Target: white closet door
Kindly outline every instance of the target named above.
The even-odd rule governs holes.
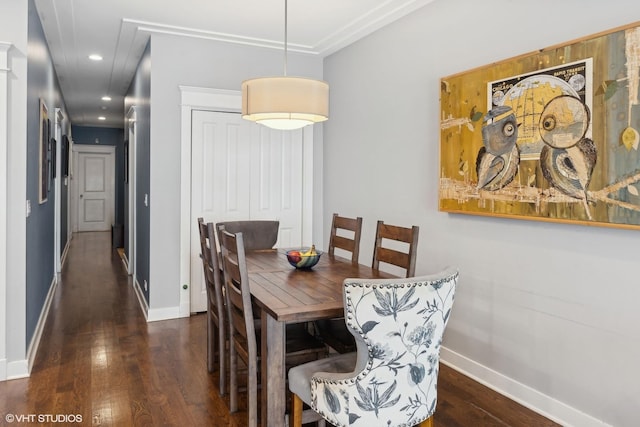
[[[251,211],[250,218],[255,219],[279,219],[280,225],[277,247],[292,247],[301,245],[302,235],[302,159],[303,147],[301,130],[283,132],[256,125],[253,129],[251,156]]]
[[[203,217],[206,222],[217,222],[231,220],[261,219],[280,219],[280,230],[278,246],[300,246],[302,238],[302,131],[288,132],[270,130],[242,119],[239,114],[207,111],[194,111],[192,118],[191,213],[191,312],[206,311],[206,291],[200,254],[199,235],[196,218]]]

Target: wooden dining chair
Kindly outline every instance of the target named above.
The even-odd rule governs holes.
[[[246,263],[243,233],[232,234],[225,230],[223,225],[219,230],[227,304],[230,342],[230,412],[236,412],[238,408],[237,398],[238,394],[238,357],[247,365],[248,421],[248,426],[253,427],[257,426],[258,416],[257,408],[258,392],[257,380],[260,357],[260,323],[254,311],[250,291],[249,280]],[[296,325],[286,327],[286,347],[285,362],[303,363],[317,359],[326,355],[325,347],[320,341]]]
[[[357,351],[311,362],[291,368],[288,373],[291,401],[290,427],[302,426],[303,401],[327,421],[336,426],[371,427],[375,426],[402,427],[418,425],[422,427],[433,426],[433,417],[436,407],[440,349],[443,335],[451,313],[458,276],[458,271],[447,269],[437,274],[419,277],[392,279],[344,279],[343,291],[347,325],[357,342]]]
[[[334,212],[333,216],[329,242],[328,253],[332,257],[336,248],[351,253],[351,260],[353,264],[357,264],[359,259],[359,252],[362,224],[362,217],[353,218],[343,217]],[[353,337],[346,328],[344,318],[316,320],[313,324],[314,328],[317,335],[324,343],[339,353],[347,353],[355,350],[355,341]]]
[[[410,228],[386,224],[382,221],[378,221],[377,226],[374,247],[372,268],[379,269],[380,262],[400,267],[406,271],[405,277],[413,277],[415,273],[419,228],[417,225]],[[388,246],[389,241],[400,242],[400,246],[408,247],[406,252],[402,251],[398,245]]]
[[[216,223],[219,230],[221,226],[230,233],[235,234],[241,232],[243,235],[244,245],[245,251],[269,249],[273,248],[277,242],[279,229],[279,220],[239,220],[237,221],[226,221]]]
[[[351,253],[351,260],[354,264],[358,263],[360,242],[362,225],[362,217],[352,218],[343,217],[336,213],[333,214],[328,251],[329,256],[334,256],[335,249],[337,248]]]
[[[213,372],[217,358],[219,369],[219,391],[221,395],[226,395],[226,380],[227,372],[226,361],[228,357],[226,350],[226,306],[223,295],[221,271],[219,267],[218,258],[215,242],[215,231],[213,223],[205,223],[203,218],[198,218],[198,223],[200,238],[201,252],[200,256],[203,262],[203,266],[207,297],[207,366],[209,372]]]

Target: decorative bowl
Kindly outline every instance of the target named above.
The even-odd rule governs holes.
[[[290,264],[294,267],[298,269],[309,269],[316,265],[318,262],[322,253],[321,251],[316,251],[315,255],[304,255],[304,252],[308,249],[300,249],[298,250],[290,250],[286,252],[287,259]]]

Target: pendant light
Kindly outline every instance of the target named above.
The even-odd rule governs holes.
[[[285,0],[284,62],[284,75],[277,77],[267,77],[245,80],[242,84],[242,118],[257,122],[273,129],[288,130],[297,129],[313,123],[321,122],[328,119],[328,103],[329,87],[327,83],[323,81],[307,78],[287,76],[287,0]]]

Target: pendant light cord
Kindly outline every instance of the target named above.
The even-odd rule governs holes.
[[[287,74],[287,8],[287,0],[284,1],[285,4],[284,29],[284,75],[286,78]]]

